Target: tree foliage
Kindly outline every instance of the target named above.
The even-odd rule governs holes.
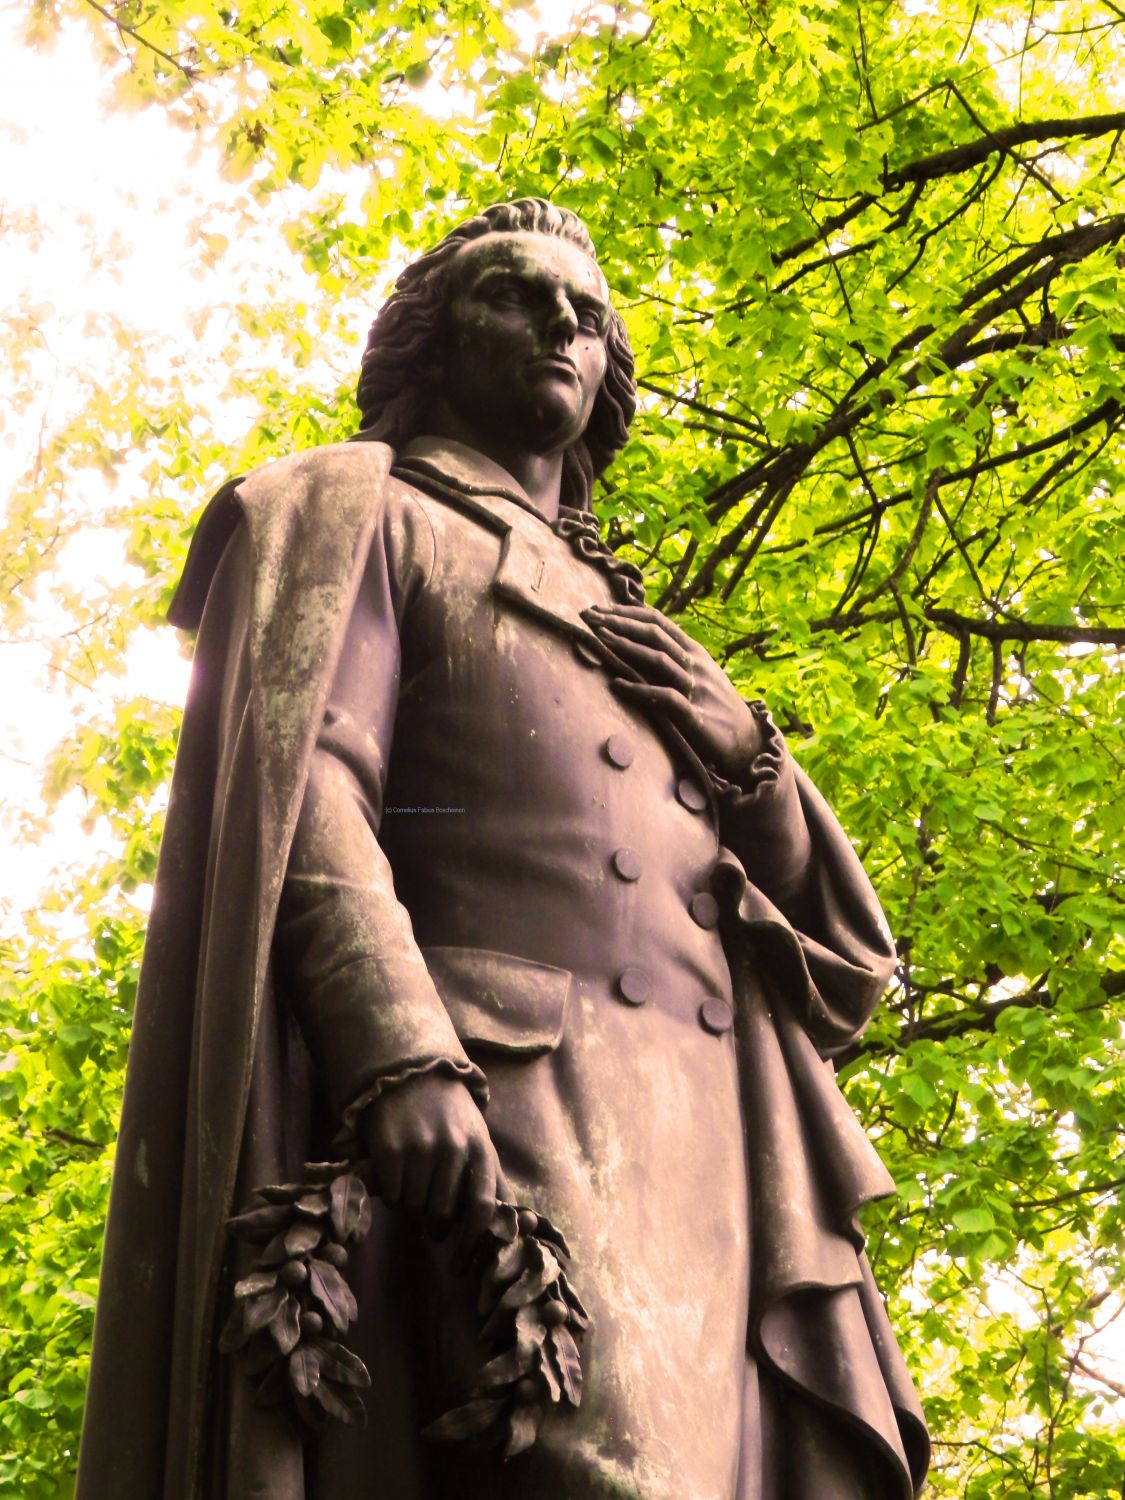
[[[40,0],[27,14],[33,35],[84,21],[124,107],[159,107],[216,150],[245,189],[244,224],[274,213],[285,225],[270,254],[315,279],[307,299],[272,290],[269,264],[232,310],[224,353],[166,368],[160,351],[115,326],[116,373],[44,437],[4,532],[4,625],[10,639],[28,629],[24,604],[84,519],[73,498],[90,470],[109,477],[110,511],[142,584],[63,600],[75,625],[55,642],[55,668],[84,684],[107,676],[134,632],[156,628],[201,502],[227,473],[352,431],[355,339],[403,249],[430,242],[481,199],[539,193],[577,210],[589,224],[637,351],[643,404],[631,443],[596,499],[613,546],[645,565],[651,597],[701,638],[747,690],[764,696],[858,845],[886,906],[902,957],[888,1003],[842,1068],[845,1086],[902,1190],[869,1217],[872,1255],[938,1439],[933,1495],[1101,1497],[1120,1492],[1125,1461],[1110,1325],[1122,1310],[1125,955],[1122,950],[1119,654],[1125,645],[1120,271],[1125,249],[1120,61],[1125,11],[1105,0],[1055,3],[731,0],[590,6],[545,33],[505,5],[417,0],[228,6],[209,0]],[[55,755],[48,794],[79,790],[111,831],[114,855],[57,890],[52,910],[8,941],[0,1006],[7,1051],[0,1059],[0,1282],[6,1306],[0,1381],[0,1491],[44,1500],[69,1493],[106,1181],[144,915],[130,894],[150,880],[176,725],[164,706],[129,701],[124,683]],[[13,321],[4,337],[19,401],[34,405],[27,326]],[[234,252],[203,214],[196,252],[203,270]],[[233,437],[220,412],[234,400],[247,421]]]

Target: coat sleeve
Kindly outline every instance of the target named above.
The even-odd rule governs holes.
[[[717,877],[732,893],[742,922],[776,982],[771,986],[777,1002],[795,1012],[822,1057],[831,1057],[849,1047],[864,1029],[895,967],[895,950],[882,910],[848,837],[815,787],[793,760],[764,703],[753,706],[764,744],[736,784],[715,778],[725,850]]]
[[[277,975],[304,1036],[333,1112],[350,1132],[360,1111],[391,1083],[435,1069],[464,1080],[482,1105],[488,1096],[483,1075],[467,1058],[415,942],[409,914],[396,896],[390,865],[378,839],[402,663],[401,639],[413,599],[426,584],[433,564],[433,537],[420,506],[389,507],[373,543],[316,744],[288,862],[274,942]]]
[[[710,772],[718,797],[722,835],[725,843],[739,856],[749,877],[781,908],[796,915],[806,894],[813,857],[812,841],[797,786],[795,766],[782,735],[763,702],[756,700],[749,702],[761,736],[761,746],[735,783]]]

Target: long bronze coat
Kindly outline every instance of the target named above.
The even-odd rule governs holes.
[[[853,1213],[891,1184],[839,1093],[827,1057],[858,1035],[887,978],[894,955],[875,899],[844,834],[780,745],[749,789],[720,789],[677,736],[618,700],[579,609],[612,598],[613,570],[534,515],[509,477],[456,445],[420,444],[388,475],[389,451],[373,443],[313,451],[224,489],[202,522],[175,608],[201,630],[143,972],[112,1202],[80,1474],[79,1499],[330,1500],[615,1496],[668,1500],[906,1500],[926,1467],[922,1417],[862,1256]],[[311,1449],[246,1401],[238,1366],[219,1368],[214,1329],[230,1273],[222,1221],[256,1184],[288,1177],[386,1080],[433,1066],[458,1072],[476,1092],[515,1190],[565,1227],[575,1251],[574,1277],[593,1312],[584,1407],[549,1420],[537,1449],[502,1472],[447,1464],[416,1441],[418,1426],[456,1396],[475,1352],[463,1287],[395,1215],[382,1216],[356,1269],[361,1345],[375,1376],[368,1434],[335,1434]],[[800,889],[788,850],[812,851]]]

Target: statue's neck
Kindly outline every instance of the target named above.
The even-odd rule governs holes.
[[[482,454],[507,472],[523,490],[532,504],[548,522],[556,521],[559,511],[563,462],[563,449],[546,455],[530,452],[525,447],[505,442],[502,437],[483,431],[451,410],[444,401],[438,401],[427,415],[425,429],[427,434],[454,440]]]

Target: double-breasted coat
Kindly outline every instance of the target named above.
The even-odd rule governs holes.
[[[838,1092],[826,1059],[858,1035],[889,973],[894,954],[878,906],[846,838],[768,723],[766,749],[735,786],[715,778],[672,729],[615,696],[605,654],[579,612],[621,594],[620,570],[577,526],[549,527],[506,473],[460,445],[421,439],[397,457],[376,443],[321,450],[269,468],[220,493],[198,533],[176,608],[201,635],[145,962],[110,1221],[79,1496],[311,1500],[620,1496],[641,1500],[906,1500],[926,1467],[922,1417],[863,1259],[853,1211],[891,1185]],[[573,1278],[592,1313],[583,1406],[548,1418],[535,1450],[504,1468],[436,1454],[416,1437],[424,1422],[465,1394],[477,1358],[470,1292],[403,1216],[383,1212],[356,1268],[360,1347],[376,1377],[367,1432],[334,1432],[310,1447],[248,1401],[238,1364],[217,1362],[214,1331],[233,1272],[221,1222],[254,1187],[292,1173],[387,1086],[432,1068],[460,1077],[475,1092],[515,1194],[563,1226],[574,1251]],[[125,1441],[106,1432],[114,1389],[141,1408]]]

